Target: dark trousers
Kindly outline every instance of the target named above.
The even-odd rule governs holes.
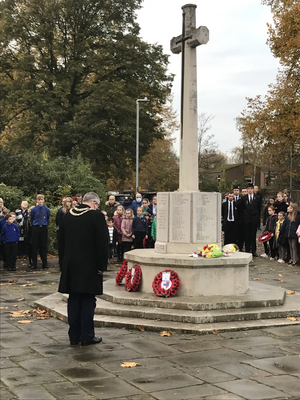
[[[7,267],[5,253],[5,246],[3,242],[2,241],[0,248],[1,254],[1,258],[3,261],[3,268],[6,268]]]
[[[245,237],[244,226],[242,222],[240,221],[238,225],[238,240],[237,238],[238,244],[237,242],[240,251],[242,251],[242,250],[244,246],[245,241]]]
[[[143,247],[143,241],[145,237],[145,232],[135,232],[134,247],[136,249],[142,249]]]
[[[275,258],[276,254],[276,249],[274,247],[274,237],[273,237],[269,240],[271,241],[265,242],[263,243],[265,251],[266,252],[264,253],[273,258]]]
[[[90,341],[94,338],[95,334],[94,327],[94,312],[96,305],[96,300],[95,295],[92,294],[74,293],[69,294],[68,305],[67,309],[68,313],[69,330],[68,332],[70,341],[82,341],[80,342]]]
[[[16,268],[16,263],[18,247],[18,243],[16,242],[9,242],[4,244],[5,248],[6,263],[8,270],[15,270]]]
[[[123,247],[122,243],[118,242],[117,249],[117,253],[118,261],[122,261],[123,259]]]
[[[128,251],[130,251],[132,246],[133,242],[123,242],[122,244],[123,250],[123,254]]]
[[[224,234],[224,245],[229,244],[237,244],[237,237],[238,233],[237,228],[237,224],[233,221],[226,221],[226,223],[223,228]]]
[[[33,226],[32,227],[32,262],[33,268],[37,268],[37,258],[38,250],[39,248],[39,253],[41,257],[43,267],[47,267],[47,248],[48,232],[48,228],[46,225],[40,226],[35,225]]]
[[[19,240],[18,245],[18,256],[21,257],[27,256],[27,244],[25,240]]]
[[[62,270],[62,261],[61,256],[62,252],[61,247],[60,234],[60,232],[59,228],[56,232],[57,238],[57,246],[58,250],[59,264],[60,270]]]
[[[110,243],[108,247],[108,259],[112,259],[113,255],[114,255],[115,245],[114,243]]]
[[[245,245],[245,251],[249,253],[255,254],[256,252],[256,239],[257,225],[257,221],[256,221],[245,224],[244,225]]]

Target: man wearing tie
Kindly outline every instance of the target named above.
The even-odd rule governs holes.
[[[222,203],[222,229],[224,233],[224,245],[229,244],[233,244],[231,243],[237,244],[238,226],[238,219],[237,204],[234,200],[234,193],[229,193],[228,198],[226,202]]]
[[[251,252],[253,256],[257,257],[256,248],[256,234],[260,216],[260,199],[254,193],[253,184],[249,183],[247,189],[247,194],[242,197],[240,205],[240,211],[243,219],[245,238],[245,251],[249,253]]]

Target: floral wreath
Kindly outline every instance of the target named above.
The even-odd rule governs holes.
[[[181,282],[178,275],[175,271],[171,270],[166,270],[161,272],[156,275],[152,284],[153,291],[155,295],[164,297],[168,297],[175,296],[180,288]],[[163,283],[163,273],[170,273],[170,281],[165,281],[163,285],[162,281]]]
[[[127,272],[127,260],[124,260],[120,268],[120,269],[117,274],[115,279],[116,285],[118,285],[119,286],[122,282],[124,277],[126,276]]]
[[[138,265],[134,265],[133,267],[129,269],[126,275],[125,280],[125,290],[128,291],[132,291],[132,292],[136,291],[139,285],[141,278],[142,274],[141,267]]]

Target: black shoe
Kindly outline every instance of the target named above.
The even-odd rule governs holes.
[[[77,345],[80,343],[80,340],[76,340],[78,341],[70,341],[70,345],[72,346]]]
[[[255,253],[254,252],[253,257],[259,257],[257,253]]]
[[[43,265],[42,268],[43,269],[47,269],[50,268],[46,265]]]
[[[96,337],[96,336],[90,341],[81,342],[81,346],[85,346],[90,345],[97,344],[102,342],[102,337]]]

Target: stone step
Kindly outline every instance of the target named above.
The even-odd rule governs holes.
[[[143,318],[136,318],[120,316],[98,315],[96,314],[94,319],[95,327],[110,327],[132,329],[138,329],[139,327],[143,327],[142,329],[154,331],[161,331],[165,330],[180,333],[189,333],[202,334],[220,332],[255,329],[259,329],[284,326],[299,325],[300,321],[294,321],[286,320],[286,318],[273,318],[267,319],[223,322],[199,324],[193,324],[189,323],[160,320],[151,320]],[[35,306],[37,306],[48,311],[53,316],[67,322],[67,305],[60,293],[54,293],[35,302]],[[298,305],[299,303],[299,295],[298,298]],[[300,310],[298,314],[300,316]]]
[[[297,302],[293,300],[296,297],[288,296],[283,306],[269,307],[263,307],[236,309],[201,311],[196,311],[160,308],[153,308],[138,306],[122,305],[109,302],[99,298],[97,300],[97,304],[95,314],[100,315],[105,315],[130,318],[140,318],[152,320],[157,320],[196,324],[252,320],[291,317],[296,317],[300,315],[299,304],[299,297]]]
[[[157,297],[154,293],[126,292],[123,285],[117,286],[115,280],[111,279],[104,282],[104,293],[100,298],[118,304],[156,308],[179,309],[183,310],[200,311],[230,309],[238,309],[260,307],[271,307],[283,305],[285,298],[285,289],[276,287],[258,282],[250,281],[248,290],[246,294],[235,296],[207,296],[191,297],[177,296],[169,298],[165,298]]]

